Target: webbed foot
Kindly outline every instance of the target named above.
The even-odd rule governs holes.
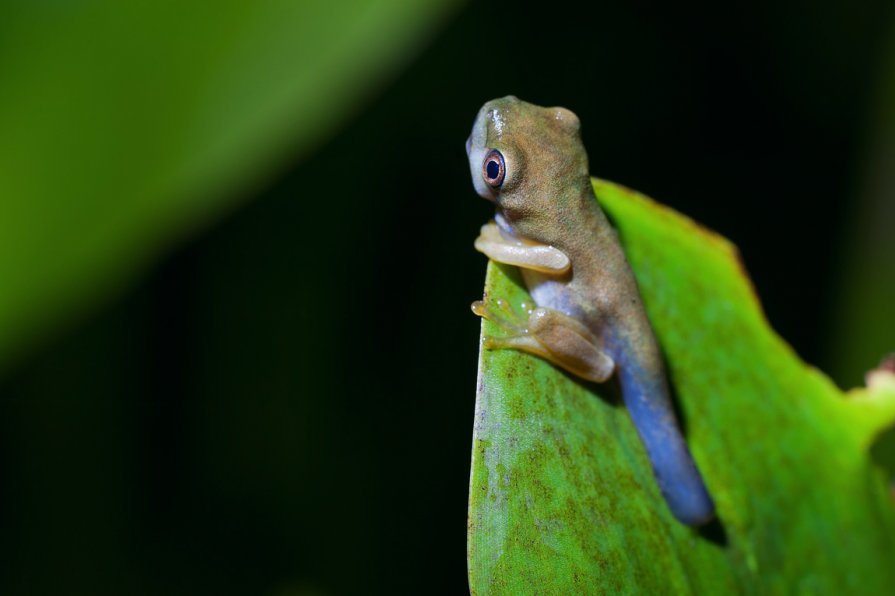
[[[504,331],[505,335],[484,337],[483,346],[487,349],[514,349],[537,355],[573,374],[589,381],[604,382],[612,374],[615,364],[613,360],[604,350],[601,343],[584,324],[574,318],[559,311],[524,303],[520,305],[522,314],[513,309],[504,299],[492,301],[485,300],[472,303],[472,309],[474,313],[493,322]]]

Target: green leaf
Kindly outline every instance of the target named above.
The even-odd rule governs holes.
[[[691,449],[717,505],[720,523],[696,531],[674,520],[658,491],[645,454],[626,411],[609,384],[593,385],[579,382],[539,358],[511,350],[481,350],[474,430],[468,545],[470,587],[477,594],[616,592],[775,593],[794,591],[817,593],[882,592],[895,584],[895,512],[882,472],[872,464],[867,452],[874,436],[895,419],[895,382],[876,382],[873,389],[842,394],[825,375],[807,365],[770,329],[731,243],[631,190],[606,182],[594,181],[597,197],[618,229],[663,351]],[[517,304],[528,298],[516,270],[490,263],[485,292]],[[492,323],[483,321],[483,334],[500,334]]]
[[[133,277],[166,248],[234,203],[250,182],[260,183],[285,161],[300,156],[362,102],[374,85],[405,63],[454,0],[241,1],[225,0],[209,3],[146,1],[77,0],[62,2],[16,2],[0,4],[0,366],[34,335],[57,326],[64,314],[76,311]],[[296,201],[319,201],[322,197],[295,197]]]

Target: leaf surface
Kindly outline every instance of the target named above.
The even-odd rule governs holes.
[[[814,593],[881,592],[895,583],[895,511],[882,473],[867,456],[871,440],[895,417],[895,383],[877,383],[872,390],[840,391],[825,375],[805,364],[769,327],[732,244],[681,215],[621,186],[595,179],[596,196],[618,230],[663,352],[689,444],[717,506],[720,522],[697,531],[673,519],[659,493],[638,436],[613,386],[582,383],[537,357],[510,350],[481,350],[477,392],[469,508],[468,558],[471,590],[478,594],[616,592],[779,593],[795,590]],[[528,298],[515,269],[489,263],[485,293],[519,304]],[[483,321],[483,335],[501,333],[491,322]]]

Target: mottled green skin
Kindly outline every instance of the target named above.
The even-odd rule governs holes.
[[[608,385],[582,384],[538,357],[511,350],[482,350],[476,408],[469,513],[469,585],[474,594],[671,593],[851,593],[888,594],[895,583],[895,515],[883,475],[871,462],[867,454],[872,437],[895,417],[895,390],[843,394],[822,374],[804,364],[768,326],[732,246],[683,217],[619,186],[597,181],[596,194],[617,227],[662,349],[687,428],[687,438],[716,501],[721,526],[698,531],[678,523],[667,510],[652,478],[649,464],[631,421]],[[525,288],[514,269],[490,264],[486,292],[516,302],[526,299]],[[500,334],[500,328],[485,320],[482,334]]]

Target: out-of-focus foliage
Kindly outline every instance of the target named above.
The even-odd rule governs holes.
[[[833,373],[847,384],[853,384],[868,364],[888,353],[895,352],[895,239],[895,126],[895,37],[890,37],[888,51],[882,63],[877,92],[865,134],[868,142],[859,171],[864,177],[860,186],[856,188],[845,255],[840,261],[843,270],[836,291],[839,301],[831,319],[834,343],[830,350]],[[895,478],[895,429],[890,429],[879,438],[872,451],[875,460],[886,468],[891,478]]]
[[[890,555],[895,547],[895,513],[882,471],[872,463],[868,452],[871,441],[895,416],[895,376],[871,390],[842,394],[826,376],[804,364],[768,325],[732,245],[672,211],[615,184],[596,181],[597,196],[617,227],[642,291],[643,298],[668,363],[669,376],[681,408],[689,442],[717,506],[719,522],[700,531],[682,525],[670,515],[660,495],[633,425],[609,385],[583,384],[537,357],[510,350],[482,351],[475,420],[469,539],[470,586],[476,594],[517,594],[536,587],[539,593],[716,593],[737,592],[884,593],[895,581]],[[527,296],[514,269],[490,264],[485,291],[519,305]],[[483,334],[500,334],[495,325],[485,320]]]
[[[841,298],[832,319],[835,327],[835,344],[831,348],[834,375],[848,383],[854,383],[868,366],[888,352],[895,352],[895,28],[893,28],[887,55],[881,62],[879,85],[865,134],[868,146],[857,169],[864,177],[859,187],[855,189],[851,224],[843,262],[844,270],[835,292]]]
[[[272,0],[201,3],[83,0],[71,2],[7,2],[0,6],[0,365],[25,341],[131,276],[168,244],[215,215],[236,198],[247,183],[269,174],[290,152],[303,152],[359,103],[372,86],[403,63],[452,1],[366,0],[289,2]]]

